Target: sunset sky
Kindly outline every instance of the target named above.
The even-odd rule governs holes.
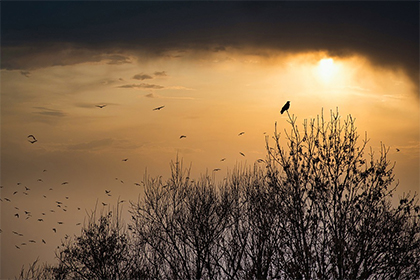
[[[1,2],[1,7],[1,255],[1,279],[15,276],[23,264],[27,265],[39,256],[41,262],[53,262],[54,250],[67,235],[78,234],[85,217],[96,205],[99,209],[114,205],[118,200],[125,200],[124,209],[129,209],[128,200],[136,201],[144,189],[134,184],[141,182],[146,171],[152,176],[168,177],[170,161],[182,157],[185,166],[192,165],[192,178],[208,172],[220,180],[236,165],[252,165],[258,158],[265,158],[265,135],[273,135],[275,121],[282,132],[287,126],[287,117],[279,112],[286,101],[291,100],[289,112],[297,117],[299,124],[324,112],[326,118],[337,106],[343,118],[351,113],[362,139],[367,131],[370,145],[378,154],[381,142],[389,148],[388,160],[396,163],[395,174],[400,184],[397,195],[419,191],[419,6],[418,2],[143,2]],[[32,144],[27,140],[31,133],[38,141]]]

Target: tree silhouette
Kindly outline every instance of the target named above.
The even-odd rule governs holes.
[[[304,121],[302,128],[297,123],[297,119],[287,111],[289,128],[284,130],[284,138],[276,126],[273,139],[266,138],[267,157],[251,167],[236,166],[223,181],[217,182],[207,175],[191,181],[189,168],[185,169],[178,159],[171,163],[171,177],[163,182],[162,177],[152,178],[146,175],[143,181],[145,190],[141,199],[131,203],[131,221],[126,230],[117,207],[116,215],[110,212],[90,216],[80,235],[62,245],[57,253],[58,265],[45,265],[40,270],[33,265],[26,273],[23,269],[20,279],[42,279],[36,275],[52,275],[51,279],[420,279],[420,208],[416,196],[403,195],[396,207],[390,201],[398,185],[393,174],[394,165],[387,159],[388,149],[382,144],[379,152],[367,151],[368,137],[361,139],[357,131],[354,118],[347,116],[343,121],[338,112],[331,112],[329,120],[325,120],[323,114],[314,119]]]

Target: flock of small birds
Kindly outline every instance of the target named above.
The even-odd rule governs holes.
[[[49,180],[47,171],[45,168],[42,172],[45,178],[38,178],[33,184],[35,185],[29,186],[18,181],[15,186],[0,186],[4,195],[0,199],[0,204],[3,211],[7,208],[13,217],[14,221],[7,226],[7,230],[10,230],[12,234],[18,237],[15,241],[14,247],[19,250],[32,244],[39,244],[44,245],[48,243],[48,235],[41,237],[36,236],[31,232],[22,233],[18,229],[19,223],[31,223],[31,228],[37,224],[46,230],[50,230],[54,234],[58,234],[68,217],[69,213],[74,213],[74,211],[81,211],[81,207],[74,200],[71,204],[71,197],[64,193],[71,192],[72,186],[69,181],[64,181],[60,183],[56,183],[52,187],[48,184]],[[35,208],[28,209],[28,205],[27,200],[38,200],[40,204]],[[113,192],[108,189],[104,189],[104,196],[111,197]],[[100,204],[105,207],[109,204],[103,201]],[[118,203],[123,203],[127,201],[119,199]],[[0,234],[4,233],[5,228],[0,229]],[[65,234],[64,239],[68,239],[69,235]],[[80,221],[74,226],[81,226]],[[136,182],[135,186],[141,186],[141,184]]]
[[[24,209],[23,205],[18,205],[19,199],[15,199],[22,195],[28,197],[32,195],[31,188],[18,182],[17,182],[16,186],[12,189],[8,191],[11,195],[10,197],[0,197],[0,203],[10,205],[15,210],[13,215],[16,220],[24,221],[27,220],[33,220],[39,223],[43,223],[45,219],[59,211],[63,212],[67,212],[69,208],[66,202],[70,200],[69,196],[64,196],[61,200],[54,199],[51,205],[52,206],[49,212],[44,212],[34,213],[36,212],[29,209]],[[22,238],[20,242],[15,244],[16,249],[20,249],[24,246],[37,243],[47,244],[46,238],[37,238],[29,237],[25,238],[24,234],[12,229],[12,233],[17,236]],[[51,227],[52,232],[56,233],[60,230],[60,226],[64,224],[63,219],[56,220],[56,226]],[[32,134],[27,136],[28,141],[32,144],[38,143],[38,139]],[[51,195],[55,188],[50,187],[48,193],[41,195],[45,200],[54,195]],[[288,101],[282,108],[280,112],[282,114],[290,108],[290,101]],[[104,189],[105,196],[111,197],[111,190]],[[161,111],[165,106],[160,106],[153,109],[153,111]],[[64,180],[61,184],[61,189],[70,183]],[[94,105],[101,109],[105,108],[107,104]],[[36,180],[39,184],[44,183],[44,179],[40,178]],[[134,185],[139,187],[143,184],[134,181]],[[246,131],[241,131],[237,136],[243,136]],[[184,139],[188,137],[185,135],[181,135],[178,139]],[[212,172],[217,172],[221,170],[220,168],[214,168]],[[117,178],[114,179],[124,184],[124,180]],[[108,203],[102,201],[101,203],[104,207],[108,205]],[[245,157],[244,152],[238,152],[241,156]],[[129,158],[123,158],[122,161],[127,162]],[[224,162],[227,158],[223,158],[219,161]],[[257,162],[265,162],[261,159],[258,159]],[[81,208],[77,206],[77,211],[81,211]],[[400,149],[396,148],[396,151],[400,153]],[[81,225],[81,223],[76,223],[77,227]],[[47,172],[46,168],[42,172],[43,173]],[[4,231],[0,228],[0,234]],[[125,200],[121,200],[120,203],[125,202]],[[65,235],[66,240],[69,236]],[[4,188],[1,185],[0,188]]]

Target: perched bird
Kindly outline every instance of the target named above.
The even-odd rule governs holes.
[[[106,104],[103,104],[99,105],[94,105],[99,108],[103,108],[107,106]]]
[[[282,108],[280,112],[282,114],[290,108],[290,101],[287,101],[286,103]]]
[[[38,141],[37,140],[32,134],[27,136],[28,140],[31,144],[33,144]]]
[[[185,135],[181,135],[180,138],[180,139],[185,138],[187,137]]]
[[[161,107],[157,107],[152,110],[160,110],[166,106],[159,106]]]
[[[239,136],[243,135],[245,132],[241,132],[237,135]]]

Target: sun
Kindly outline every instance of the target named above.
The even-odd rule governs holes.
[[[335,75],[337,71],[337,67],[334,62],[334,58],[324,58],[319,61],[317,69],[317,73],[321,81],[327,83],[331,82]]]

